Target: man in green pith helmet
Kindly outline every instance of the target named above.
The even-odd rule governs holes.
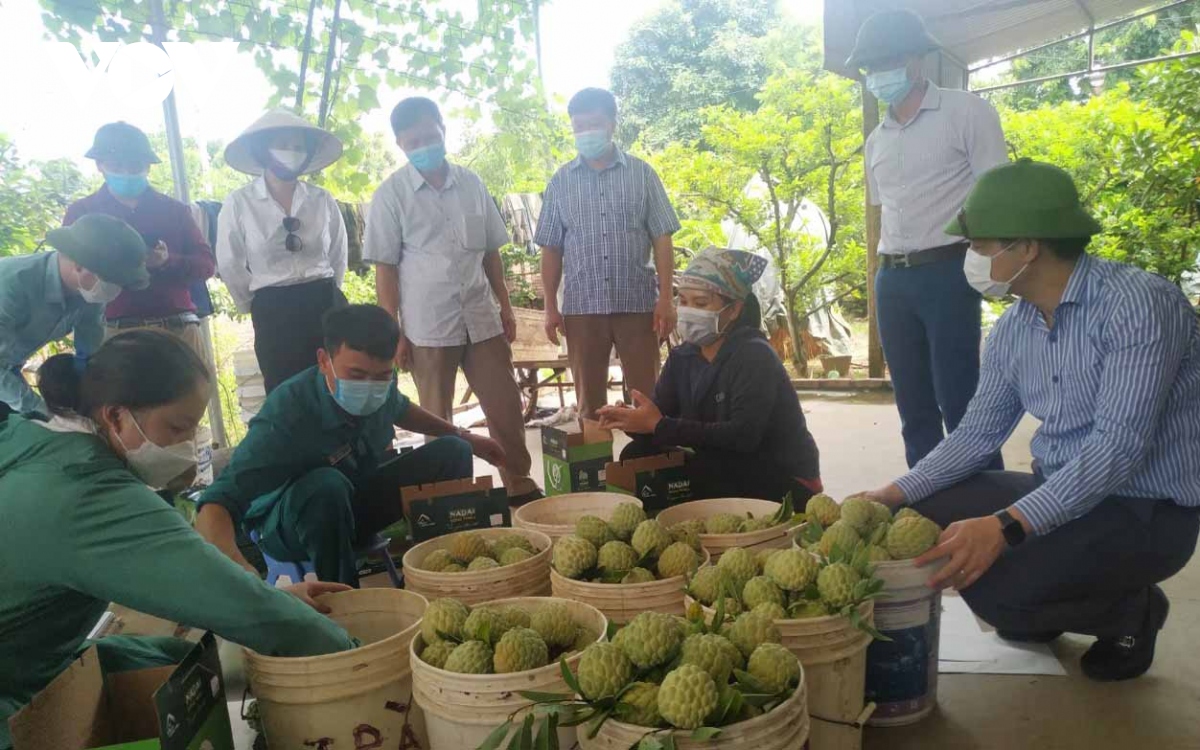
[[[1101,228],[1082,207],[1072,178],[1057,167],[1024,159],[985,173],[947,232],[971,241],[963,269],[970,284],[989,298],[1014,293],[1019,299],[995,324],[984,353],[979,388],[958,428],[909,473],[871,495],[893,507],[907,503],[945,528],[938,545],[915,562],[935,564],[931,587],[956,587],[975,613],[1010,640],[1047,642],[1068,631],[1098,638],[1081,659],[1085,675],[1100,681],[1140,677],[1152,664],[1157,633],[1168,617],[1168,600],[1158,584],[1182,569],[1194,552],[1200,527],[1200,323],[1178,286],[1134,267],[1090,257],[1084,250]],[[1042,422],[1031,445],[1033,473],[986,471],[990,457],[1002,447],[1026,412]]]
[[[27,359],[46,344],[73,335],[76,356],[85,361],[104,341],[104,307],[126,289],[144,289],[150,281],[145,265],[147,249],[142,237],[122,220],[99,214],[89,214],[78,219],[72,226],[49,231],[45,240],[55,251],[0,259],[0,420],[13,413],[49,414],[42,398],[27,383],[21,371]]]
[[[882,209],[876,294],[880,337],[895,393],[908,465],[913,466],[958,426],[978,381],[981,319],[980,295],[966,283],[961,269],[967,242],[944,232],[945,223],[956,215],[978,177],[1008,159],[998,112],[975,93],[940,88],[922,75],[923,58],[939,46],[917,15],[904,9],[877,13],[864,22],[847,67],[865,72],[866,87],[886,108],[879,125],[869,136],[864,149],[870,201]]]

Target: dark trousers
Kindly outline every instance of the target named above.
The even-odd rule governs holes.
[[[258,525],[261,546],[268,555],[283,561],[311,561],[318,579],[358,586],[356,548],[380,531],[403,518],[400,488],[421,484],[473,477],[473,458],[470,445],[458,437],[444,437],[386,462],[357,486],[345,475],[333,467],[317,468],[294,480],[283,490],[279,499]]]
[[[701,451],[697,452],[685,452],[686,462],[685,466],[694,499],[727,498],[742,498],[761,499],[779,502],[790,492],[795,508],[801,508],[814,493],[781,468],[752,454],[734,454],[726,452]],[[622,450],[620,461],[656,455],[680,449],[656,446],[649,436],[633,436],[633,441]]]
[[[882,346],[890,373],[901,422],[907,462],[911,468],[957,426],[978,384],[981,329],[980,295],[965,281],[961,257],[909,268],[879,268],[876,279],[877,316]],[[989,468],[1003,468],[998,457]]]
[[[322,316],[331,308],[347,305],[346,298],[331,278],[289,286],[259,289],[255,292],[251,307],[251,316],[255,337],[255,352],[267,394],[282,382],[317,363],[317,350],[323,346]]]
[[[1008,549],[978,581],[960,593],[975,614],[998,630],[1018,632],[1063,631],[1109,638],[1137,633],[1143,622],[1149,587],[1174,575],[1189,561],[1196,547],[1200,513],[1169,501],[1115,496],[1104,499],[1095,509],[1043,536],[1030,536],[1019,547]],[[919,503],[916,509],[944,527],[957,520],[986,516],[1009,506],[1039,485],[1035,475],[1010,472],[984,472]]]

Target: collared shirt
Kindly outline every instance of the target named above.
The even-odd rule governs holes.
[[[400,286],[400,315],[404,333],[417,346],[444,347],[488,340],[503,333],[498,305],[483,268],[484,253],[498,250],[510,240],[499,211],[479,176],[460,166],[450,165],[446,181],[441,190],[432,187],[411,163],[394,172],[375,192],[368,214],[363,254],[364,261],[399,266]]]
[[[1030,450],[1047,481],[1015,504],[1041,534],[1085,514],[1107,496],[1167,499],[1184,506],[1200,506],[1200,322],[1180,290],[1166,280],[1130,266],[1083,257],[1074,269],[1049,329],[1036,307],[1023,299],[1005,312],[996,324],[985,349],[978,389],[957,429],[897,483],[911,502],[963,480],[982,469],[1008,438],[1026,411],[1041,421]]]
[[[603,170],[594,170],[580,156],[558,170],[548,183],[534,241],[546,251],[561,251],[563,259],[564,284],[562,313],[568,315],[643,313],[653,310],[658,294],[652,251],[652,240],[677,232],[681,227],[657,173],[642,160],[617,150],[615,161]]]
[[[134,476],[105,443],[85,429],[65,431],[47,429],[42,423],[11,416],[0,428],[0,566],[4,579],[0,594],[0,747],[9,747],[8,718],[45,687],[88,647],[87,636],[111,601],[171,621],[217,631],[223,637],[269,656],[311,656],[351,649],[354,643],[341,627],[296,598],[252,576],[197,534],[178,512]]]
[[[99,347],[104,337],[104,309],[101,305],[87,303],[79,295],[65,295],[59,270],[58,252],[53,251],[0,259],[0,399],[20,414],[35,411],[45,414],[47,410],[42,398],[32,390],[19,371],[28,357],[50,342],[62,339],[73,332],[75,351],[81,355],[89,355]]]
[[[364,417],[353,417],[340,408],[330,393],[324,376],[317,367],[311,367],[285,382],[269,394],[258,414],[252,419],[245,437],[235,451],[228,466],[200,498],[199,505],[216,503],[226,508],[236,522],[244,522],[252,527],[269,512],[289,484],[314,469],[331,466],[341,471],[355,485],[372,474],[384,459],[395,438],[394,425],[403,418],[409,407],[409,400],[394,388],[381,409]]]
[[[1007,151],[999,117],[993,106],[977,95],[961,91],[940,89],[930,81],[917,114],[903,125],[895,120],[890,109],[879,126],[868,137],[865,147],[869,193],[873,205],[882,205],[882,225],[878,253],[903,254],[959,242],[961,238],[946,235],[942,229],[959,212],[978,177],[990,169],[1007,161]]]
[[[288,286],[332,277],[340,288],[346,271],[348,247],[346,229],[339,207],[330,193],[321,188],[302,181],[297,183],[290,215],[301,222],[296,234],[304,244],[297,252],[286,249],[287,232],[283,227],[284,219],[289,216],[270,194],[264,179],[260,177],[227,197],[219,214],[216,253],[219,272],[239,310],[249,312],[254,292],[265,287]]]
[[[188,206],[152,189],[145,191],[133,209],[120,202],[103,185],[97,192],[73,203],[68,207],[63,224],[69,225],[88,213],[101,213],[121,219],[138,231],[151,249],[160,241],[166,245],[168,254],[166,262],[158,268],[149,269],[150,285],[144,290],[124,290],[106,309],[107,320],[126,318],[159,318],[197,310],[190,292],[190,287],[211,277],[215,269],[214,253],[194,220]]]

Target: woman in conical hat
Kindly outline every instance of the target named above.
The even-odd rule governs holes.
[[[219,216],[216,252],[219,272],[240,312],[250,312],[255,332],[255,351],[268,393],[285,380],[316,364],[316,350],[322,346],[321,316],[329,309],[347,303],[340,289],[347,265],[347,234],[340,210],[331,193],[299,178],[320,171],[339,159],[344,146],[334,135],[283,109],[267,112],[227,146],[224,159],[233,168],[256,177],[251,183],[227,196]]]
[[[685,448],[689,450],[686,469],[695,499],[726,497],[756,498],[779,501],[789,494],[798,507],[821,489],[818,448],[809,431],[789,375],[762,332],[760,306],[751,288],[766,268],[767,260],[752,253],[711,247],[698,255],[677,279],[677,333],[684,343],[672,350],[659,377],[652,398],[635,391],[633,406],[607,406],[598,411],[604,426],[624,430],[634,440],[621,455],[622,460]]]

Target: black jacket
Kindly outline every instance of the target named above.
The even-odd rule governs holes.
[[[696,345],[686,344],[672,350],[656,385],[654,400],[664,416],[654,434],[655,445],[693,448],[701,461],[707,456],[722,461],[752,461],[786,472],[788,476],[812,480],[820,477],[818,448],[807,428],[798,397],[785,368],[763,334],[756,328],[743,327],[733,330],[712,363],[707,362]]]

